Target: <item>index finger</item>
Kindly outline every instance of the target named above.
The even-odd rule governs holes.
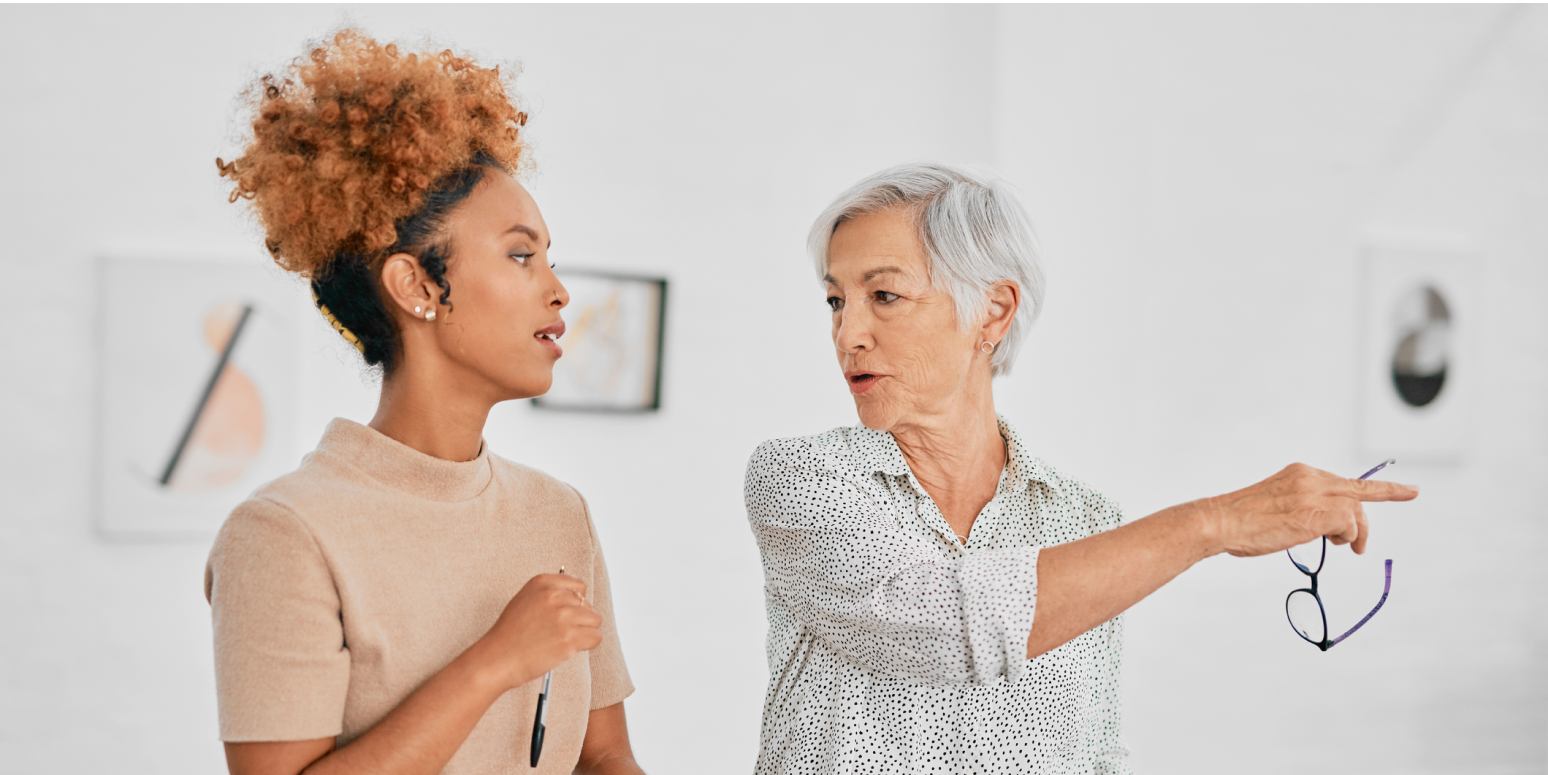
[[[1384,481],[1351,479],[1346,479],[1346,494],[1363,502],[1409,501],[1415,499],[1420,492],[1417,486]]]
[[[539,574],[536,578],[540,579],[545,585],[572,590],[584,597],[586,586],[585,582],[574,575],[553,573],[555,574]]]

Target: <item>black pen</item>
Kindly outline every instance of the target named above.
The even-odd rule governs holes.
[[[541,755],[546,727],[545,724],[546,712],[553,673],[551,669],[545,676],[542,691],[538,699],[535,715],[534,727],[532,732],[530,766],[535,768],[538,764]],[[562,565],[558,573],[566,573]]]

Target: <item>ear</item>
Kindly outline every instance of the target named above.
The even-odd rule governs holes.
[[[985,314],[981,328],[982,341],[988,341],[998,345],[1008,333],[1012,322],[1019,308],[1021,297],[1019,285],[1013,281],[1007,280],[996,283],[989,289]]]
[[[405,253],[397,253],[388,257],[382,267],[380,277],[384,294],[384,300],[389,302],[389,306],[396,306],[402,314],[415,318],[423,318],[425,311],[436,308],[440,289],[424,270],[415,256]],[[420,312],[415,312],[416,306]]]

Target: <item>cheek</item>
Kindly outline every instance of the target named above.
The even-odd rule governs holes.
[[[456,308],[454,314],[463,314],[468,334],[491,352],[502,358],[509,356],[510,347],[536,330],[536,326],[523,334],[524,323],[530,316],[527,288],[513,278],[495,275],[465,282],[463,288],[453,284],[452,300]]]

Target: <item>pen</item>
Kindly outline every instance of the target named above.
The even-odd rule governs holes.
[[[531,745],[530,766],[534,768],[538,765],[542,750],[545,732],[545,718],[552,678],[552,669],[544,677],[543,687],[538,699],[532,736]],[[558,573],[566,573],[562,565]]]

